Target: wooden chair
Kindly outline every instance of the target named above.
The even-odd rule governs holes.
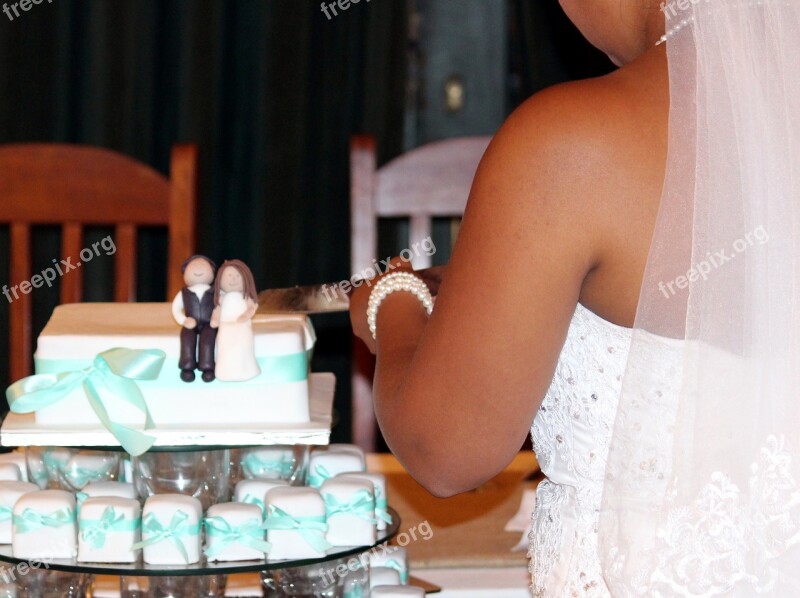
[[[118,153],[101,148],[60,144],[21,144],[0,146],[0,225],[9,225],[11,242],[10,286],[32,280],[31,245],[31,227],[38,225],[62,225],[61,256],[76,263],[83,248],[83,225],[115,225],[115,301],[130,301],[135,299],[137,226],[167,226],[169,231],[168,291],[170,299],[183,285],[179,266],[195,249],[195,216],[197,173],[197,151],[194,145],[175,145],[171,158],[171,173],[169,179],[150,167]],[[15,380],[30,374],[33,344],[31,295],[20,293],[10,306],[10,380]],[[82,268],[75,268],[59,278],[61,303],[78,302],[82,297]]]
[[[421,241],[431,235],[433,217],[462,217],[478,164],[490,141],[490,137],[469,137],[450,139],[425,145],[400,156],[377,170],[374,140],[370,137],[360,136],[352,138],[350,151],[351,167],[351,273],[358,273],[371,265],[373,259],[386,257],[377,255],[377,222],[380,217],[408,217],[410,224],[410,243]],[[375,451],[377,443],[377,430],[372,403],[372,373],[374,369],[374,359],[361,342],[354,343],[352,372],[352,423],[353,441],[366,450]],[[421,251],[412,262],[417,269],[431,266],[431,258]]]

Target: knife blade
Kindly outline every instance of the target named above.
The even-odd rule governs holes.
[[[331,283],[275,289],[268,289],[260,292],[258,296],[258,308],[256,314],[284,314],[288,313],[307,314],[316,314],[347,311],[349,307],[349,297],[352,292],[352,285],[349,280],[336,283]],[[416,271],[415,272],[428,286],[433,296],[437,294],[446,266],[436,266]],[[370,284],[370,281],[363,281],[362,284]]]

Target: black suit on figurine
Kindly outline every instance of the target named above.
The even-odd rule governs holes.
[[[210,326],[211,317],[214,307],[214,289],[210,288],[204,292],[201,299],[188,288],[184,287],[181,291],[185,316],[193,318],[196,322],[195,328],[191,329],[183,327],[180,334],[181,349],[179,366],[182,371],[193,371],[197,369],[205,373],[213,375],[215,368],[215,342],[217,329]]]

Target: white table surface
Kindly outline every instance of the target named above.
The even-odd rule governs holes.
[[[440,598],[532,598],[529,589],[530,580],[529,573],[526,567],[517,567],[513,568],[429,569],[412,571],[413,576],[437,585],[443,588],[441,593],[430,595]]]

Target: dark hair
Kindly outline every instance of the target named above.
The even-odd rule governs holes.
[[[187,268],[189,263],[196,259],[202,259],[206,261],[212,268],[212,272],[216,273],[217,267],[214,261],[206,256],[199,254],[195,254],[188,258],[182,263],[181,268],[181,273],[185,273],[186,268]]]
[[[245,298],[250,298],[252,301],[257,302],[257,290],[253,275],[249,267],[240,260],[225,260],[219,269],[219,275],[216,277],[214,285],[214,304],[219,306],[219,300],[221,288],[221,281],[224,271],[228,267],[233,267],[237,269],[241,275],[243,280],[243,294]]]

